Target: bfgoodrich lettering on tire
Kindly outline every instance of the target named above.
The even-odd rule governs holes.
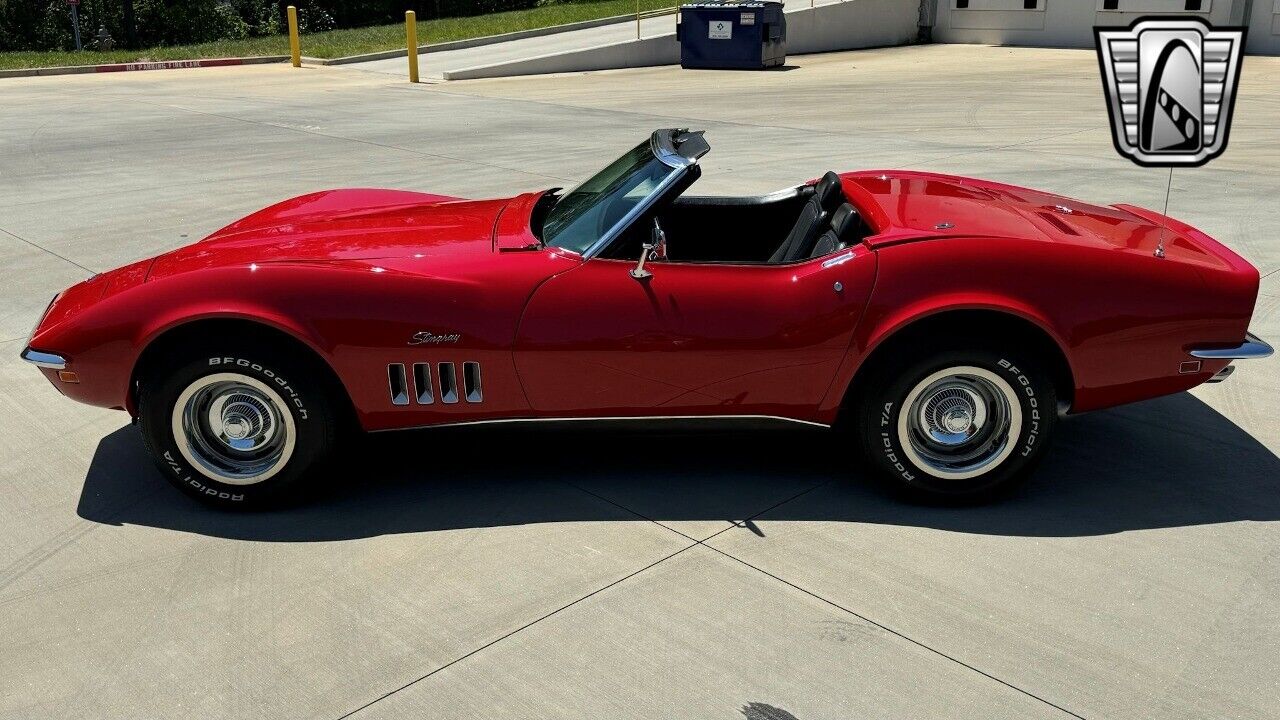
[[[268,349],[244,350],[214,346],[186,351],[177,363],[141,379],[139,391],[139,423],[146,446],[165,477],[184,492],[210,504],[233,508],[256,506],[278,501],[297,493],[320,480],[319,471],[335,443],[333,404],[314,362]]]
[[[855,402],[856,426],[867,461],[891,484],[920,500],[979,500],[1027,478],[1044,452],[1056,419],[1057,397],[1046,367],[1037,357],[1019,353],[977,349],[939,352],[913,361],[882,362],[871,374]]]

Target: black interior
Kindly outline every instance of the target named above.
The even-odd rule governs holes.
[[[602,253],[602,257],[618,259],[637,259],[642,245],[649,240],[654,218],[658,220],[667,237],[667,261],[747,264],[762,263],[776,264],[796,262],[826,254],[861,240],[870,230],[843,193],[838,175],[829,171],[819,182],[761,196],[735,197],[679,196],[644,215]]]
[[[832,215],[828,228],[815,240],[814,245],[806,257],[819,257],[844,248],[855,235],[860,239],[866,234],[856,235],[862,222],[859,215],[852,205],[846,202],[840,205]]]
[[[785,239],[769,258],[770,263],[784,263],[795,262],[809,258],[820,234],[829,227],[831,215],[841,203],[846,201],[839,178],[834,172],[828,172],[815,184],[813,194],[801,211]]]

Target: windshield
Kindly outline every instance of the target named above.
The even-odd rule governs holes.
[[[656,191],[663,182],[680,171],[660,161],[653,152],[650,141],[646,140],[598,173],[564,194],[549,211],[542,228],[542,242],[582,254],[620,225],[626,216]]]

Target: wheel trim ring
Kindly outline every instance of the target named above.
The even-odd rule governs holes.
[[[208,479],[228,485],[252,485],[266,481],[281,471],[291,458],[296,444],[296,427],[292,414],[284,400],[273,388],[255,378],[238,373],[216,373],[198,378],[187,386],[174,403],[171,410],[171,431],[179,452],[191,467]],[[186,422],[186,410],[188,405],[198,393],[218,383],[235,383],[247,386],[258,392],[270,403],[282,426],[277,432],[283,432],[284,436],[278,457],[264,471],[251,475],[227,475],[222,473],[200,454],[189,437]]]
[[[982,475],[999,466],[1013,452],[1021,435],[1022,411],[1020,400],[1014,389],[1005,379],[986,369],[968,365],[948,367],[931,374],[917,383],[907,395],[899,409],[897,427],[897,435],[902,452],[920,471],[937,478],[947,480],[966,480]],[[1000,393],[1007,404],[1008,416],[1007,427],[1003,430],[1004,438],[1003,445],[997,453],[965,469],[953,470],[942,468],[918,452],[913,444],[910,422],[916,402],[926,389],[940,380],[949,377],[967,375],[982,379],[987,387]],[[989,407],[986,414],[992,414]]]

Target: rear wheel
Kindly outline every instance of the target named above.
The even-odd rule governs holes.
[[[943,351],[912,362],[885,362],[872,372],[855,402],[856,429],[868,460],[890,484],[917,499],[933,501],[970,501],[985,498],[1015,485],[1030,475],[1046,448],[1056,417],[1056,394],[1046,365],[1036,356],[976,349]]]
[[[139,397],[139,420],[144,442],[157,465],[169,481],[188,494],[213,505],[232,508],[259,506],[294,498],[302,490],[317,483],[321,469],[336,443],[334,404],[321,375],[311,361],[271,350],[236,350],[211,346],[203,351],[186,351],[176,366],[142,379]]]

